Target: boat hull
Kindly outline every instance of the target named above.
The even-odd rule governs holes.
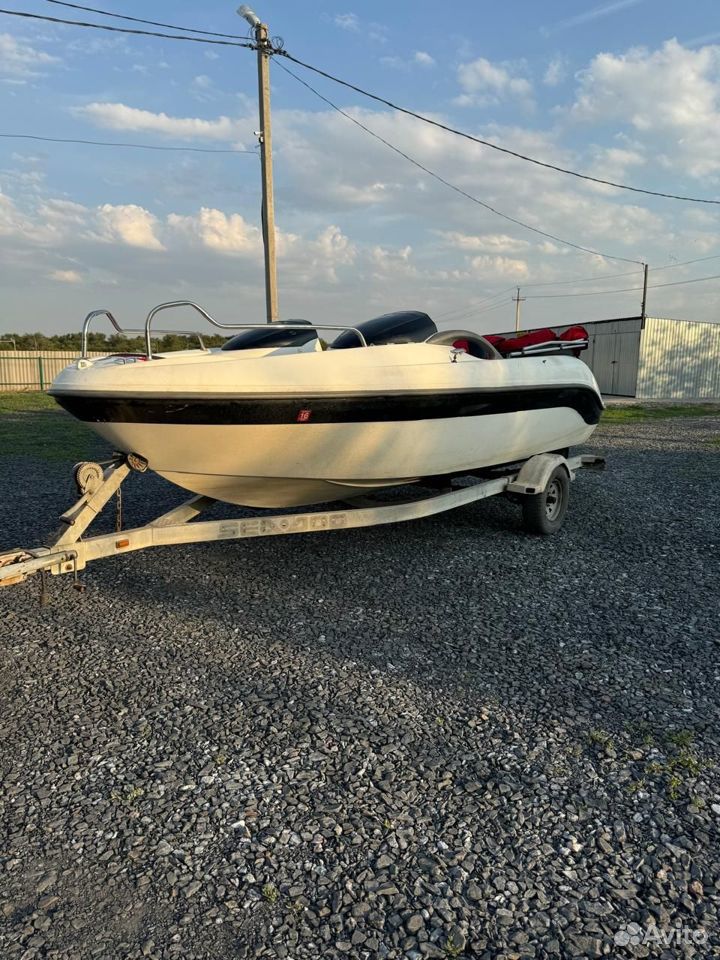
[[[483,416],[414,421],[313,424],[195,424],[97,423],[89,424],[116,449],[140,454],[148,460],[150,468],[178,486],[231,503],[260,507],[286,507],[343,499],[384,487],[413,482],[424,477],[467,471],[523,459],[538,453],[583,443],[594,430],[573,408],[561,407]]]
[[[534,359],[486,361],[463,357],[454,362],[447,348],[414,344],[304,356],[240,358],[232,364],[223,358],[180,357],[123,368],[109,360],[85,369],[69,368],[53,385],[52,393],[64,407],[106,439],[116,449],[145,457],[151,469],[182,488],[237,505],[280,508],[346,499],[382,488],[416,482],[425,478],[474,471],[582,443],[592,434],[603,406],[591,373],[581,361],[557,357],[552,365]],[[247,384],[251,387],[231,389],[232,382]]]

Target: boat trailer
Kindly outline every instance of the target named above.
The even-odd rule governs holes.
[[[368,497],[354,498],[343,509],[196,522],[197,516],[219,501],[199,494],[142,526],[122,531],[118,509],[117,531],[83,538],[85,531],[114,496],[120,497],[121,485],[132,471],[145,472],[148,463],[135,455],[118,455],[104,465],[87,461],[74,466],[74,479],[81,498],[60,517],[61,527],[45,548],[19,549],[0,554],[0,587],[19,584],[34,574],[41,573],[44,597],[44,574],[71,574],[79,590],[84,588],[77,575],[93,560],[125,554],[152,547],[359,528],[424,518],[502,493],[522,503],[525,526],[532,533],[551,534],[560,529],[567,509],[569,486],[579,468],[604,469],[604,458],[593,455],[564,456],[546,453],[535,456],[492,477],[482,476],[463,486],[453,486],[449,478],[438,478],[441,490],[398,501],[378,502]]]

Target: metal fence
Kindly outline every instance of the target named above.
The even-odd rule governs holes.
[[[78,358],[80,352],[70,351],[40,351],[0,350],[0,391],[15,391],[46,390],[60,371]],[[89,353],[90,357],[107,355],[102,352]]]

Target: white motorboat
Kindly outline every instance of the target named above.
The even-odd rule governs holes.
[[[317,336],[318,327],[297,322],[249,327],[217,349],[196,349],[160,354],[152,353],[150,322],[159,307],[150,313],[145,328],[145,354],[87,358],[87,334],[91,313],[84,328],[83,356],[57,376],[50,392],[63,407],[120,450],[180,487],[222,501],[256,507],[286,507],[348,499],[387,487],[481,472],[493,466],[517,463],[542,452],[563,451],[588,439],[598,422],[603,405],[593,374],[581,360],[550,348],[548,354],[503,358],[487,340],[469,331],[438,331],[428,315],[414,310],[390,314],[342,331],[330,346]],[[221,326],[193,303],[215,326]]]

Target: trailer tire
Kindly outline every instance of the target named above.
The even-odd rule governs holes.
[[[564,521],[568,506],[570,489],[570,480],[567,470],[562,466],[558,466],[551,474],[545,489],[541,494],[522,496],[523,524],[526,531],[534,534],[549,535],[556,533],[561,527]]]

